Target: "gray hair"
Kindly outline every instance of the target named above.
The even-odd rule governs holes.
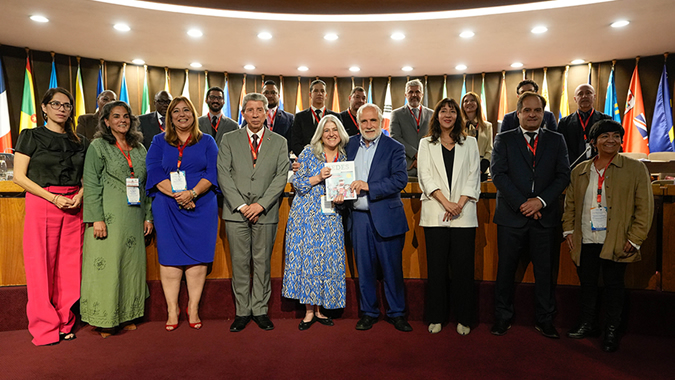
[[[259,101],[263,102],[264,108],[267,112],[268,106],[268,102],[267,98],[263,95],[259,93],[249,93],[244,96],[244,97],[242,101],[242,107],[241,112],[243,112],[246,108],[248,102],[251,101]]]
[[[382,125],[383,117],[381,109],[376,105],[371,103],[367,103],[362,106],[358,109],[356,117],[357,117],[357,122],[359,125],[359,129],[360,127],[360,121],[363,110],[367,108],[372,108],[376,110],[377,111],[378,119],[380,123],[380,128]]]
[[[419,79],[414,79],[409,81],[408,81],[405,86],[405,92],[407,93],[410,87],[418,87],[420,88],[420,92],[424,93],[424,87],[422,83]]]
[[[340,139],[341,140],[338,147],[340,153],[345,154],[344,148],[349,141],[349,136],[339,118],[330,114],[323,117],[319,123],[310,142],[313,154],[319,159],[323,159],[324,150],[322,138],[326,124],[333,123],[337,126]]]

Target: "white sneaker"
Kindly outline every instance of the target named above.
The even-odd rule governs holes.
[[[441,331],[442,327],[443,326],[439,323],[431,323],[428,328],[428,331],[433,334],[439,333]]]
[[[471,329],[470,328],[470,327],[462,325],[463,324],[459,323],[457,325],[457,333],[464,336],[469,334]]]

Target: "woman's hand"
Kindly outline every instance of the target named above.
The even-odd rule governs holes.
[[[153,229],[153,222],[148,220],[144,221],[144,236],[147,236],[152,233]]]
[[[573,251],[574,249],[573,234],[568,234],[565,238],[566,241],[570,251]]]
[[[342,194],[338,194],[333,200],[332,202],[335,204],[340,204],[344,203],[344,196]]]
[[[73,198],[71,200],[71,204],[66,208],[74,209],[78,208],[81,206],[83,197],[83,193],[81,189],[77,194],[75,194]]]
[[[55,194],[53,199],[52,202],[57,208],[62,209],[72,208],[73,201],[65,196],[57,194]]]
[[[455,217],[461,214],[462,208],[458,203],[451,202],[449,201],[445,201],[447,202],[443,202],[443,206],[446,212],[446,214],[450,214],[451,217]]]
[[[94,237],[98,239],[103,239],[107,237],[107,227],[104,221],[98,221],[93,223]]]
[[[628,258],[634,255],[638,252],[637,248],[631,244],[631,242],[627,240],[624,246],[623,250],[624,256],[623,254],[622,258]]]
[[[183,207],[187,209],[187,205],[191,203],[192,203],[193,207],[191,208],[194,208],[194,203],[192,202],[193,198],[193,195],[191,191],[187,190],[185,191],[178,192],[173,194],[174,199],[175,199],[179,206]]]
[[[319,174],[317,174],[318,182],[321,182],[330,177],[331,177],[331,169],[327,167],[325,167],[320,170]]]

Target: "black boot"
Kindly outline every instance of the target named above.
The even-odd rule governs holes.
[[[605,335],[603,339],[602,346],[603,351],[608,352],[616,352],[619,346],[619,341],[618,326],[614,325],[607,325],[605,331]]]
[[[600,331],[597,325],[589,322],[582,322],[574,328],[568,331],[567,336],[574,339],[583,339],[587,337],[596,337],[600,335]]]

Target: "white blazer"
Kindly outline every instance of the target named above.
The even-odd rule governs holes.
[[[450,222],[450,227],[478,227],[476,204],[480,194],[480,159],[477,142],[474,137],[468,136],[462,145],[456,144],[454,148],[455,153],[452,176],[452,193],[449,186],[442,151],[440,140],[435,143],[431,143],[431,137],[427,137],[420,140],[417,158],[418,176],[419,184],[422,190],[421,200],[422,204],[421,211],[420,226],[427,227],[440,227],[439,214],[446,212],[440,202],[431,197],[431,193],[439,189],[449,201],[457,203],[462,195],[474,199],[466,203],[460,215]]]

